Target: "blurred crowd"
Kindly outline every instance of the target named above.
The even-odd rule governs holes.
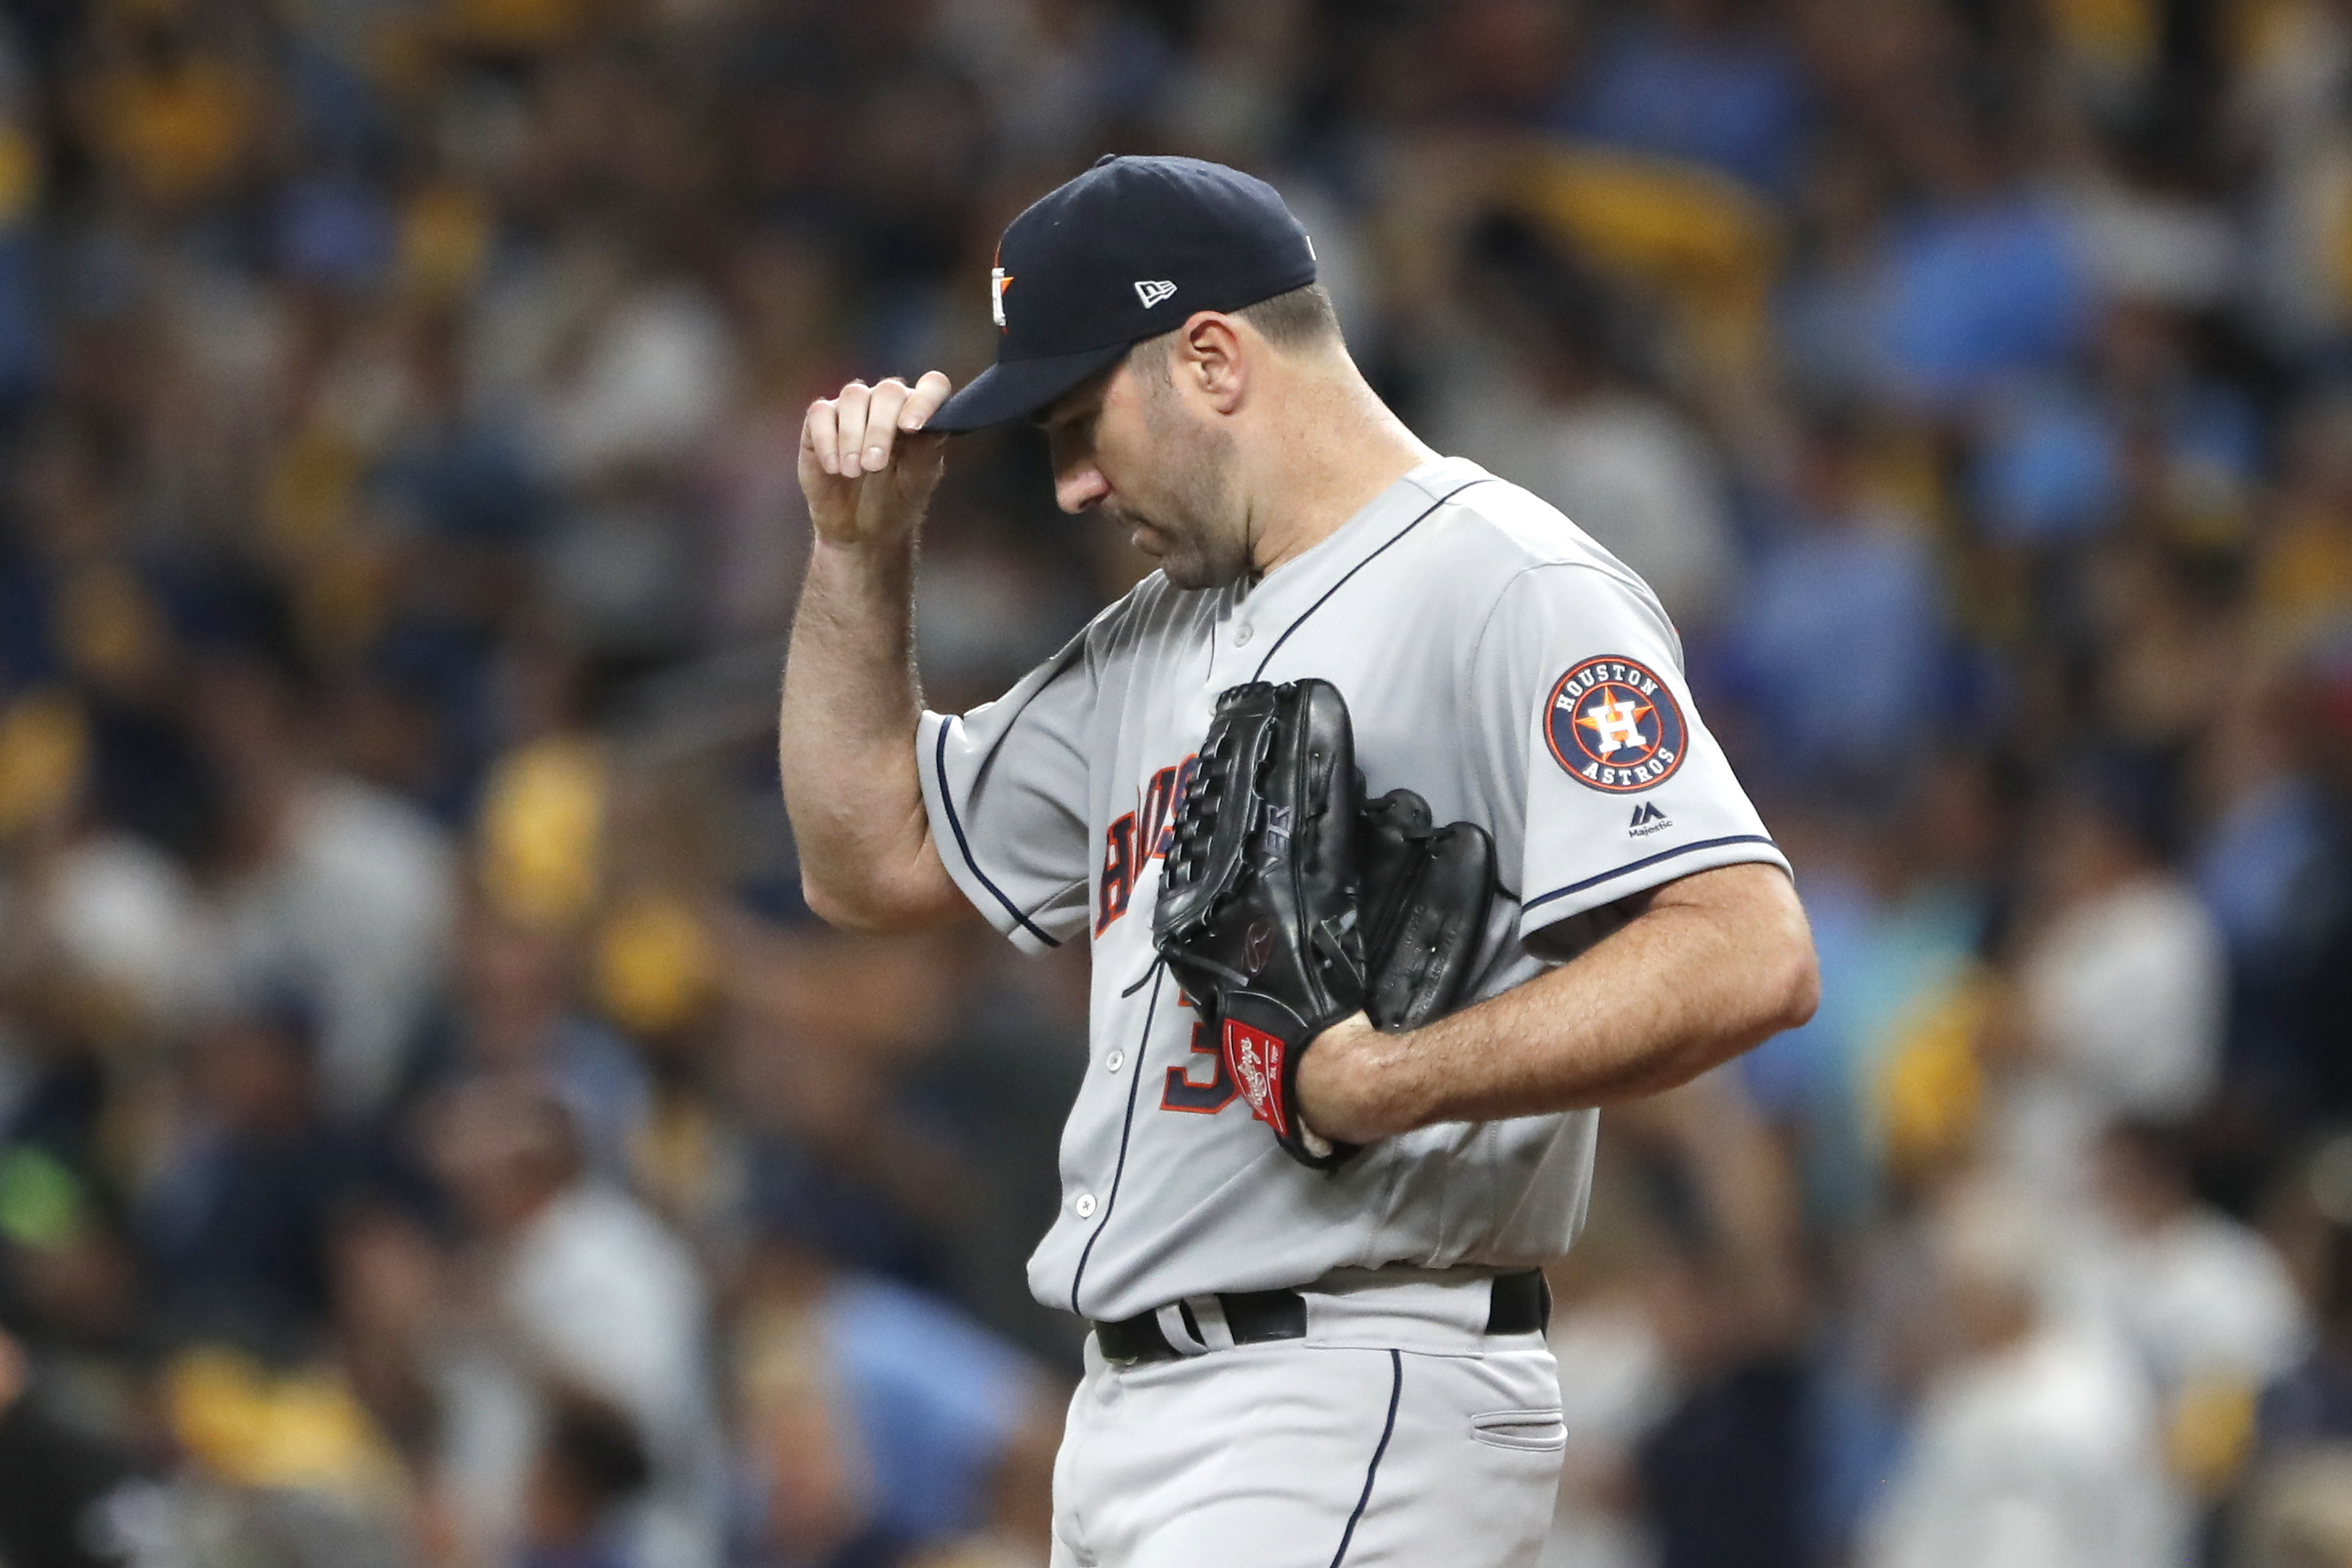
[[[889,942],[832,934],[802,906],[772,757],[775,677],[807,536],[793,469],[801,410],[850,375],[976,371],[994,352],[982,289],[1003,223],[1103,151],[1197,153],[1274,179],[1309,228],[1356,356],[1429,440],[1538,491],[1648,577],[1678,621],[1701,701],[1799,870],[1825,975],[1818,1019],[1684,1091],[1607,1115],[1591,1230],[1554,1278],[1570,1452],[1550,1568],[2345,1568],[2352,1548],[2352,5],[2311,0],[15,0],[0,10],[0,1563],[473,1568],[973,1568],[1043,1562],[1047,1479],[1080,1326],[1028,1300],[1021,1264],[1055,1205],[1055,1135],[1083,1056],[1085,958],[1024,962],[977,927]],[[990,699],[1143,569],[1115,532],[1055,514],[1033,437],[961,440],[925,542],[918,640],[933,707]]]

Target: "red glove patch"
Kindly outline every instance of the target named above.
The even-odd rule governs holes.
[[[1286,1043],[1277,1037],[1228,1018],[1223,1022],[1222,1050],[1228,1068],[1250,1104],[1255,1117],[1271,1127],[1278,1137],[1286,1135],[1288,1130],[1280,1091]]]

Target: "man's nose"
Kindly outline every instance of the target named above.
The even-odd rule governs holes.
[[[1055,491],[1057,505],[1066,512],[1075,514],[1083,512],[1096,506],[1108,496],[1110,488],[1096,465],[1089,463],[1075,467],[1056,476]]]

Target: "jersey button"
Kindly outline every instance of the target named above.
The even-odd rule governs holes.
[[[1091,1218],[1096,1212],[1097,1205],[1096,1197],[1090,1194],[1082,1194],[1075,1200],[1074,1208],[1079,1218]]]
[[[1116,1074],[1124,1067],[1125,1058],[1123,1051],[1115,1048],[1107,1057],[1105,1062],[1106,1070]]]
[[[1233,636],[1233,643],[1236,647],[1246,647],[1252,639],[1253,628],[1248,623],[1243,623],[1236,626]]]

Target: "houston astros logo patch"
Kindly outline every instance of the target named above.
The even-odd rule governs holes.
[[[1569,670],[1553,688],[1547,708],[1546,734],[1551,752],[1562,767],[1589,786],[1610,793],[1632,793],[1654,787],[1674,774],[1686,751],[1686,727],[1673,692],[1651,669],[1637,661],[1614,656],[1590,658]]]

